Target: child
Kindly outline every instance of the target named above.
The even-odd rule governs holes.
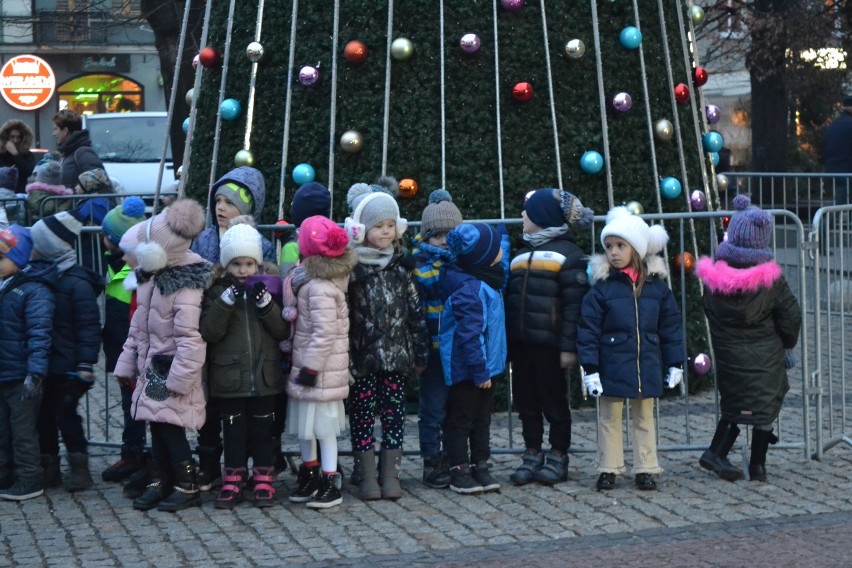
[[[124,234],[134,226],[145,220],[145,204],[141,198],[132,195],[107,213],[102,222],[104,255],[107,272],[103,333],[103,349],[105,357],[105,370],[109,373],[113,372],[129,331],[130,319],[130,308],[133,292],[124,285],[133,268],[124,260],[124,253],[120,250],[119,245]],[[132,419],[130,409],[133,387],[132,382],[119,383],[124,424],[120,459],[105,469],[101,474],[103,481],[122,482],[144,466],[145,424]]]
[[[352,273],[349,286],[351,372],[354,379],[350,400],[350,429],[355,467],[354,476],[360,480],[359,493],[362,500],[397,499],[402,495],[399,479],[405,419],[405,380],[413,368],[420,374],[428,362],[430,340],[415,284],[409,270],[400,263],[404,256],[397,251],[398,241],[407,227],[407,221],[399,217],[399,210],[394,197],[377,186],[358,183],[350,188],[346,199],[353,212],[344,225],[360,259]],[[373,431],[377,410],[382,422],[381,473],[381,489],[377,477]]]
[[[176,511],[201,504],[195,466],[184,429],[199,429],[205,420],[205,397],[200,372],[205,361],[206,345],[199,332],[202,296],[210,281],[210,265],[189,250],[190,243],[204,227],[204,214],[200,205],[191,199],[181,199],[132,230],[139,242],[133,253],[138,261],[137,309],[132,318],[128,337],[113,373],[119,381],[136,381],[132,402],[133,419],[150,422],[152,459],[154,463],[152,480],[144,494],[133,501],[134,508],[145,511],[155,507],[163,511]]]
[[[331,214],[331,193],[326,187],[317,182],[311,182],[301,185],[293,196],[291,207],[291,216],[292,224],[296,227],[296,231],[282,246],[279,266],[281,277],[286,278],[290,273],[292,269],[299,261],[298,230],[305,219],[317,215],[330,218]]]
[[[599,491],[614,489],[616,474],[624,471],[622,436],[622,410],[625,398],[630,399],[634,435],[633,445],[635,485],[640,490],[657,490],[654,475],[662,472],[657,459],[654,416],[654,399],[662,396],[663,378],[667,368],[666,387],[673,388],[679,384],[683,376],[684,347],[680,316],[674,297],[665,280],[667,272],[664,260],[657,255],[664,247],[669,237],[661,225],[648,226],[641,218],[632,214],[624,207],[616,207],[609,211],[600,240],[607,254],[594,254],[589,263],[593,287],[583,300],[577,343],[579,361],[584,373],[584,383],[591,396],[601,397],[598,430],[598,470],[600,474],[596,486]]]
[[[61,166],[57,160],[49,160],[36,167],[36,180],[26,186],[27,201],[29,209],[30,217],[34,222],[42,218],[42,216],[50,215],[62,210],[69,210],[72,206],[72,199],[47,199],[54,196],[69,196],[74,193],[72,189],[61,186]]]
[[[433,488],[447,488],[450,482],[449,470],[442,451],[442,432],[449,388],[444,381],[444,373],[438,348],[438,329],[443,307],[439,286],[441,265],[453,256],[447,251],[446,234],[462,223],[462,215],[453,202],[450,193],[439,188],[430,194],[428,204],[422,214],[420,233],[413,238],[416,246],[412,254],[417,264],[413,272],[431,336],[431,349],[428,365],[420,377],[419,426],[420,454],[423,459],[423,484]]]
[[[441,296],[444,300],[444,313],[440,322],[440,352],[445,381],[449,388],[445,431],[451,490],[464,495],[487,491],[498,491],[500,486],[489,473],[491,408],[493,399],[493,382],[504,373],[507,352],[502,291],[505,278],[505,268],[500,262],[503,257],[500,233],[488,224],[460,224],[446,236],[449,251],[456,257],[456,263],[446,263],[441,270]]]
[[[289,396],[287,432],[298,437],[303,462],[298,471],[298,486],[289,499],[293,502],[307,502],[308,508],[323,509],[342,503],[340,475],[337,471],[337,439],[346,424],[343,402],[349,392],[349,324],[346,294],[350,274],[357,261],[354,251],[348,246],[348,234],[324,216],[312,216],[300,223],[299,248],[303,259],[298,282],[296,330],[293,342],[293,366],[287,386]],[[318,453],[317,440],[321,445]]]
[[[101,346],[100,311],[97,298],[103,289],[103,280],[90,269],[77,265],[77,254],[74,247],[78,240],[82,226],[75,213],[63,212],[38,220],[31,229],[34,255],[56,266],[58,276],[54,283],[55,306],[50,359],[39,416],[39,435],[42,457],[47,476],[45,483],[48,488],[61,484],[59,468],[59,432],[65,445],[70,472],[64,479],[65,489],[70,492],[85,490],[93,486],[88,464],[87,443],[82,424],[82,419],[77,410],[78,402],[94,384],[93,366],[98,362]]]
[[[568,453],[571,443],[572,419],[568,402],[568,385],[565,373],[576,364],[576,328],[582,300],[588,289],[585,253],[577,246],[569,224],[584,229],[590,226],[594,212],[583,206],[577,197],[568,192],[555,189],[539,189],[528,193],[522,214],[524,242],[512,260],[506,299],[506,317],[510,359],[513,369],[513,399],[521,420],[525,449],[521,465],[509,478],[515,485],[525,485],[534,481],[548,486],[567,480]],[[550,451],[545,455],[542,451],[545,418],[549,424]]]
[[[45,263],[40,267],[31,266],[29,261],[32,245],[29,230],[13,224],[9,229],[0,230],[0,324],[4,332],[0,344],[0,358],[3,362],[0,372],[0,499],[22,501],[43,495],[43,469],[40,462],[37,432],[37,420],[41,385],[48,371],[54,303],[50,284],[56,276],[54,267]]]
[[[251,448],[253,495],[256,507],[274,506],[272,425],[273,421],[275,398],[284,388],[278,343],[289,334],[289,324],[281,318],[281,310],[262,280],[256,278],[252,285],[249,278],[261,274],[271,274],[277,279],[277,265],[263,263],[261,237],[257,230],[247,224],[238,224],[227,230],[220,240],[220,263],[214,267],[214,283],[205,293],[201,317],[201,335],[208,345],[208,389],[223,420],[224,460],[223,483],[215,508],[232,509],[243,499],[243,486],[247,479],[246,465]]]
[[[731,464],[727,457],[739,433],[738,424],[753,424],[749,476],[752,481],[766,481],[765,459],[769,444],[778,443],[771,426],[778,416],[789,385],[785,369],[795,365],[795,357],[792,351],[797,342],[801,324],[801,310],[769,248],[774,228],[771,214],[751,205],[748,196],[738,194],[732,203],[737,211],[731,218],[726,239],[718,246],[715,262],[708,258],[699,259],[695,273],[705,285],[704,306],[709,322],[716,359],[717,380],[722,415],[711,443],[699,460],[701,466],[730,481],[743,478],[742,471]]]

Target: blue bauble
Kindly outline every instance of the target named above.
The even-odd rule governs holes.
[[[582,156],[580,160],[580,166],[583,171],[588,174],[597,174],[602,169],[604,162],[602,155],[595,151],[586,151]]]
[[[722,149],[724,142],[722,135],[716,131],[710,131],[703,135],[702,141],[705,151],[710,152],[717,152]]]
[[[239,101],[230,98],[222,101],[220,105],[220,115],[223,120],[232,121],[238,119],[241,113],[241,105]]]
[[[710,155],[711,161],[713,166],[716,167],[719,165],[720,157],[719,153],[717,152],[711,152]]]
[[[629,26],[623,29],[620,34],[620,42],[623,47],[630,50],[638,48],[642,40],[642,33],[637,27]]]
[[[187,134],[189,129],[190,123],[190,118],[188,117],[183,121],[182,125],[183,133]]]
[[[315,177],[315,170],[309,163],[300,163],[293,168],[292,175],[292,179],[296,184],[301,185],[314,181]]]
[[[677,197],[681,194],[682,188],[680,181],[676,178],[672,177],[666,177],[661,180],[660,185],[660,190],[663,197],[667,199],[673,199]]]

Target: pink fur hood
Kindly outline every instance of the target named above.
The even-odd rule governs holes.
[[[713,261],[710,257],[701,257],[696,266],[696,275],[711,291],[724,295],[730,295],[747,292],[755,292],[762,289],[771,287],[782,275],[782,271],[779,265],[774,261],[763,263],[747,268],[734,268],[722,260]]]
[[[62,186],[46,184],[41,182],[36,181],[27,185],[25,190],[28,195],[34,191],[43,191],[55,195],[72,195],[74,192],[70,189]]]

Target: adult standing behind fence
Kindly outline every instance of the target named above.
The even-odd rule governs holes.
[[[104,169],[104,166],[98,155],[92,146],[88,130],[82,128],[82,118],[74,111],[64,108],[54,115],[53,119],[54,125],[52,134],[57,144],[57,148],[61,155],[61,185],[70,188],[76,187],[80,174],[97,168]]]
[[[823,142],[823,165],[826,173],[844,173],[852,175],[852,96],[843,97],[842,110],[839,116],[834,119],[825,130]],[[835,181],[835,204],[839,205],[849,203],[849,178],[840,178]]]
[[[34,138],[33,133],[27,124],[20,120],[9,119],[0,128],[0,166],[14,167],[18,170],[17,183],[16,187],[12,188],[17,193],[23,193],[28,179],[35,167],[36,160],[30,149]]]

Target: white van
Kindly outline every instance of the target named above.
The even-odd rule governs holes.
[[[126,194],[146,196],[155,194],[164,139],[168,128],[166,112],[130,112],[83,115],[83,125],[89,132],[92,145],[103,163],[109,177],[121,185],[117,189]],[[176,185],[170,144],[168,144],[161,188],[161,195],[173,192]]]

